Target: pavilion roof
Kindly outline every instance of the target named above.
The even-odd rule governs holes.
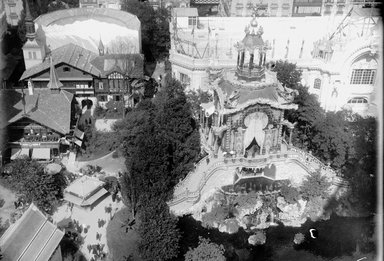
[[[52,255],[59,244],[64,235],[64,232],[60,230],[48,220],[42,212],[32,203],[19,220],[18,220],[8,228],[0,239],[0,246],[3,257],[2,261],[44,261],[49,260]]]
[[[95,192],[99,190],[103,187],[104,183],[98,179],[84,175],[83,177],[77,179],[66,188],[64,192],[69,193],[77,197],[83,201],[84,200],[85,200]]]

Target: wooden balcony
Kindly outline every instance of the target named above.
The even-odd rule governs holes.
[[[56,134],[54,134],[48,135],[50,134],[44,135],[35,135],[29,134],[31,135],[25,135],[20,139],[16,141],[11,142],[14,143],[46,143],[44,142],[51,143],[55,143],[59,142],[60,136]]]

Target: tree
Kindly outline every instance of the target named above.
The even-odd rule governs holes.
[[[203,91],[199,89],[200,90],[194,91],[192,90],[187,93],[187,97],[188,101],[191,105],[192,112],[195,119],[198,119],[199,115],[198,114],[201,109],[200,110],[200,105],[203,103],[207,103],[213,100],[213,98],[211,94],[207,91]]]
[[[139,190],[137,185],[135,183],[135,179],[128,173],[124,173],[120,179],[119,182],[121,186],[121,191],[122,195],[123,203],[130,208],[132,215],[133,219],[136,216],[138,199],[139,199],[139,193],[138,195]]]
[[[198,124],[194,118],[192,112],[191,107],[187,100],[186,96],[180,82],[168,76],[165,78],[165,86],[157,95],[154,101],[158,109],[158,112],[156,116],[156,121],[159,125],[159,132],[165,136],[169,143],[169,157],[171,166],[172,184],[176,185],[180,178],[184,178],[193,168],[196,161],[200,153],[200,135],[198,129]]]
[[[54,1],[53,1],[48,5],[48,9],[47,12],[51,12],[59,10],[67,9],[69,8],[68,3],[67,5],[64,1],[56,0]]]
[[[309,93],[307,88],[303,86],[299,85],[296,89],[299,91],[299,95],[294,98],[294,103],[298,105],[298,110],[288,110],[285,112],[285,116],[289,121],[293,123],[298,122],[293,132],[293,144],[302,148],[307,148],[310,146],[313,135],[313,125],[317,122],[323,121],[325,114],[324,110],[321,107],[316,96]]]
[[[180,233],[177,227],[177,219],[169,213],[169,209],[166,202],[153,195],[146,195],[145,198],[146,206],[140,212],[139,217],[140,223],[138,231],[140,235],[141,241],[139,244],[139,250],[142,258],[146,260],[157,261],[169,260],[176,257],[178,255],[179,247]]]
[[[293,144],[302,148],[308,148],[312,138],[312,127],[316,122],[320,121],[324,118],[325,112],[321,107],[316,96],[308,92],[308,87],[301,85],[301,76],[302,74],[295,64],[290,63],[286,61],[277,61],[274,70],[277,74],[277,79],[286,87],[298,90],[299,94],[294,98],[294,103],[298,105],[298,110],[287,110],[284,117],[293,123],[297,122],[297,125],[294,130],[293,140]]]
[[[343,167],[347,162],[348,158],[353,154],[353,136],[349,127],[348,117],[348,113],[344,111],[337,112],[328,112],[326,115],[324,120],[315,122],[312,128],[312,139],[309,148],[313,151],[315,156],[319,157],[324,162],[330,162],[332,167],[339,169]]]
[[[208,239],[202,238],[204,237],[199,237],[199,243],[198,247],[189,250],[185,255],[185,260],[188,261],[222,261],[226,260],[224,254],[224,246],[213,243]]]
[[[277,79],[281,82],[283,86],[293,89],[299,89],[297,88],[301,86],[301,80],[302,72],[297,68],[296,64],[290,63],[287,61],[281,61],[281,60],[276,62],[275,66],[272,70],[277,73]]]
[[[327,181],[326,177],[322,176],[320,172],[319,171],[314,173],[313,173],[306,178],[303,182],[300,188],[300,190],[302,197],[303,198],[310,201],[314,198],[319,197],[323,199],[327,198],[328,197],[328,193],[327,192],[330,186],[331,185],[329,181]]]
[[[47,174],[44,171],[44,166],[36,161],[26,158],[21,159],[17,159],[11,163],[11,171],[10,176],[6,177],[6,181],[11,189],[16,192],[27,200],[28,203],[33,202],[46,213],[52,214],[59,201],[63,196],[63,190],[66,184],[65,179],[61,173],[53,175]]]
[[[164,8],[160,8],[155,11],[150,4],[146,1],[142,2],[135,0],[123,0],[121,10],[126,11],[137,16],[141,23],[142,44],[144,50],[147,46],[156,60],[161,60],[168,56],[168,52],[170,47],[169,17],[168,10]]]
[[[300,197],[300,193],[299,192],[296,188],[284,183],[281,188],[280,192],[283,197],[288,204],[294,204],[298,201]]]

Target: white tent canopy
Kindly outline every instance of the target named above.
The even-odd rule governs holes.
[[[11,160],[15,160],[16,158],[20,158],[24,156],[30,157],[29,156],[29,148],[12,148],[11,153]]]
[[[34,148],[32,154],[32,159],[45,159],[49,160],[50,158],[50,148]]]

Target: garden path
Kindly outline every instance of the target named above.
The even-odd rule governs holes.
[[[98,166],[102,167],[102,170],[108,175],[116,176],[119,171],[123,173],[126,169],[125,162],[125,158],[123,157],[113,158],[113,152],[110,153],[97,159],[88,161],[75,161],[74,157],[74,153],[70,153],[69,158],[62,161],[62,162],[66,167],[68,171],[75,173],[79,173],[81,168],[86,166],[89,165]]]

